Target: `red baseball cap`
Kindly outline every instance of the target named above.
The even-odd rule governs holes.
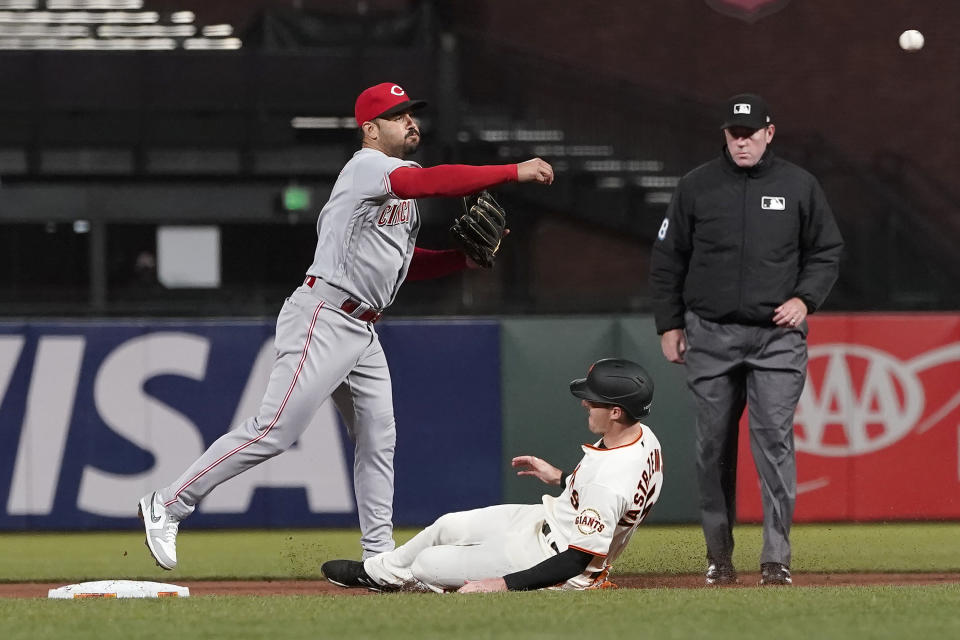
[[[412,100],[401,86],[390,82],[386,82],[368,88],[359,95],[355,104],[355,116],[358,127],[366,121],[370,121],[378,117],[385,117],[408,110],[415,110],[426,106],[427,102],[420,100]]]

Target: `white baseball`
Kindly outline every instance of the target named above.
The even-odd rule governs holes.
[[[899,37],[899,44],[902,49],[906,51],[919,51],[924,45],[924,36],[917,30],[911,29],[903,32]]]

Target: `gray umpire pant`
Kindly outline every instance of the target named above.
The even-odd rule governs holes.
[[[807,366],[806,322],[795,328],[768,327],[713,323],[689,311],[685,314],[687,346],[685,357],[688,385],[695,397],[697,408],[696,447],[701,516],[708,558],[712,562],[729,562],[734,548],[733,531],[736,515],[736,478],[738,443],[738,424],[745,406],[749,405],[749,427],[751,450],[760,481],[763,511],[763,544],[760,563],[777,562],[790,566],[791,557],[789,537],[796,497],[796,473],[793,426],[795,410],[805,382]]]

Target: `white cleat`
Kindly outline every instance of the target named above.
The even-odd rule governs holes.
[[[156,492],[139,499],[138,514],[144,525],[146,536],[145,543],[158,566],[167,570],[172,570],[177,566],[176,539],[180,521],[170,514],[163,505]]]

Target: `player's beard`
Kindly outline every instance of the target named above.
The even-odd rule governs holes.
[[[408,133],[403,140],[401,156],[404,158],[416,152],[420,142],[419,131],[414,137]]]

